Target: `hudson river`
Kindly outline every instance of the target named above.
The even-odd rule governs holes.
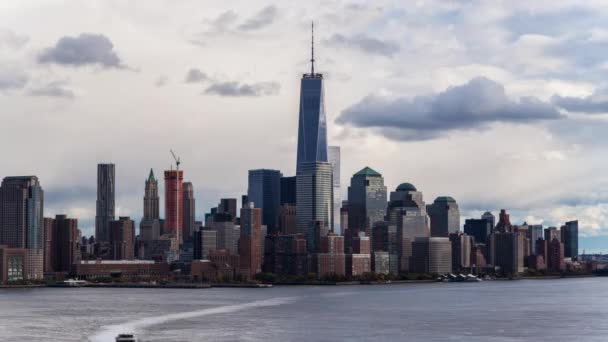
[[[277,287],[270,289],[111,289],[75,288],[0,289],[0,341],[72,341],[113,342],[116,335],[122,332],[135,332],[142,341],[446,341],[608,341],[608,278],[577,279],[494,281],[475,283],[442,283],[371,286]]]

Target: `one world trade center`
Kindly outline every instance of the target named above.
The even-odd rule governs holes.
[[[311,50],[311,73],[302,75],[301,84],[298,137],[296,173],[300,173],[301,169],[303,163],[319,161],[324,162],[328,162],[327,151],[327,126],[324,102],[323,75],[314,71],[314,29]]]

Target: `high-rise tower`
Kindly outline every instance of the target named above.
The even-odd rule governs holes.
[[[152,220],[159,219],[159,203],[158,186],[158,182],[155,177],[152,168],[148,178],[145,182],[144,207],[144,211],[143,220]]]
[[[296,173],[301,171],[301,164],[309,162],[327,162],[327,127],[324,103],[323,75],[314,72],[314,23],[311,50],[311,73],[302,75],[301,84],[299,115],[298,144],[297,149],[297,162]]]
[[[249,170],[248,179],[248,192],[247,196],[249,201],[254,203],[255,207],[262,209],[262,224],[267,226],[268,234],[272,234],[278,232],[279,228],[279,210],[281,199],[281,181],[282,175],[280,171],[267,169],[257,169],[255,170]]]
[[[97,173],[97,194],[96,211],[95,234],[96,240],[105,242],[109,241],[109,223],[114,220],[115,216],[115,164],[98,164]]]
[[[191,240],[192,235],[194,231],[195,219],[195,202],[193,186],[191,182],[183,182],[183,219],[182,228],[183,236],[182,240],[186,242]]]
[[[21,177],[5,177],[0,186],[0,245],[6,245],[10,248],[20,248],[27,249],[26,279],[41,279],[43,274],[44,258],[43,249],[44,245],[43,232],[43,201],[44,193],[36,176],[25,176]]]
[[[163,228],[163,232],[177,238],[180,243],[181,241],[182,226],[183,198],[182,192],[183,170],[168,170],[164,172],[165,186],[165,220]]]
[[[159,212],[159,205],[158,182],[154,175],[152,168],[148,177],[145,182],[145,191],[143,201],[143,217],[140,223],[140,238],[146,241],[158,239],[161,233],[161,226]]]

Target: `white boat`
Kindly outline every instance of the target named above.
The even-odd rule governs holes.
[[[128,333],[126,334],[120,334],[116,337],[115,341],[118,342],[137,342],[137,340],[133,334],[128,334]]]

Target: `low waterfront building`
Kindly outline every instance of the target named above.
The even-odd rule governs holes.
[[[0,245],[0,284],[4,284],[12,282],[19,282],[27,280],[27,265],[28,251],[24,248],[10,248],[6,245]]]
[[[294,234],[292,235],[268,235],[265,239],[265,245],[264,264],[263,271],[267,273],[273,273],[279,275],[286,275],[303,277],[307,275],[308,269],[308,256],[306,246],[306,240],[303,234]]]
[[[76,264],[76,274],[79,279],[90,280],[105,278],[114,278],[131,281],[155,281],[168,279],[170,275],[170,264],[163,262],[156,262],[148,260],[87,260]]]

